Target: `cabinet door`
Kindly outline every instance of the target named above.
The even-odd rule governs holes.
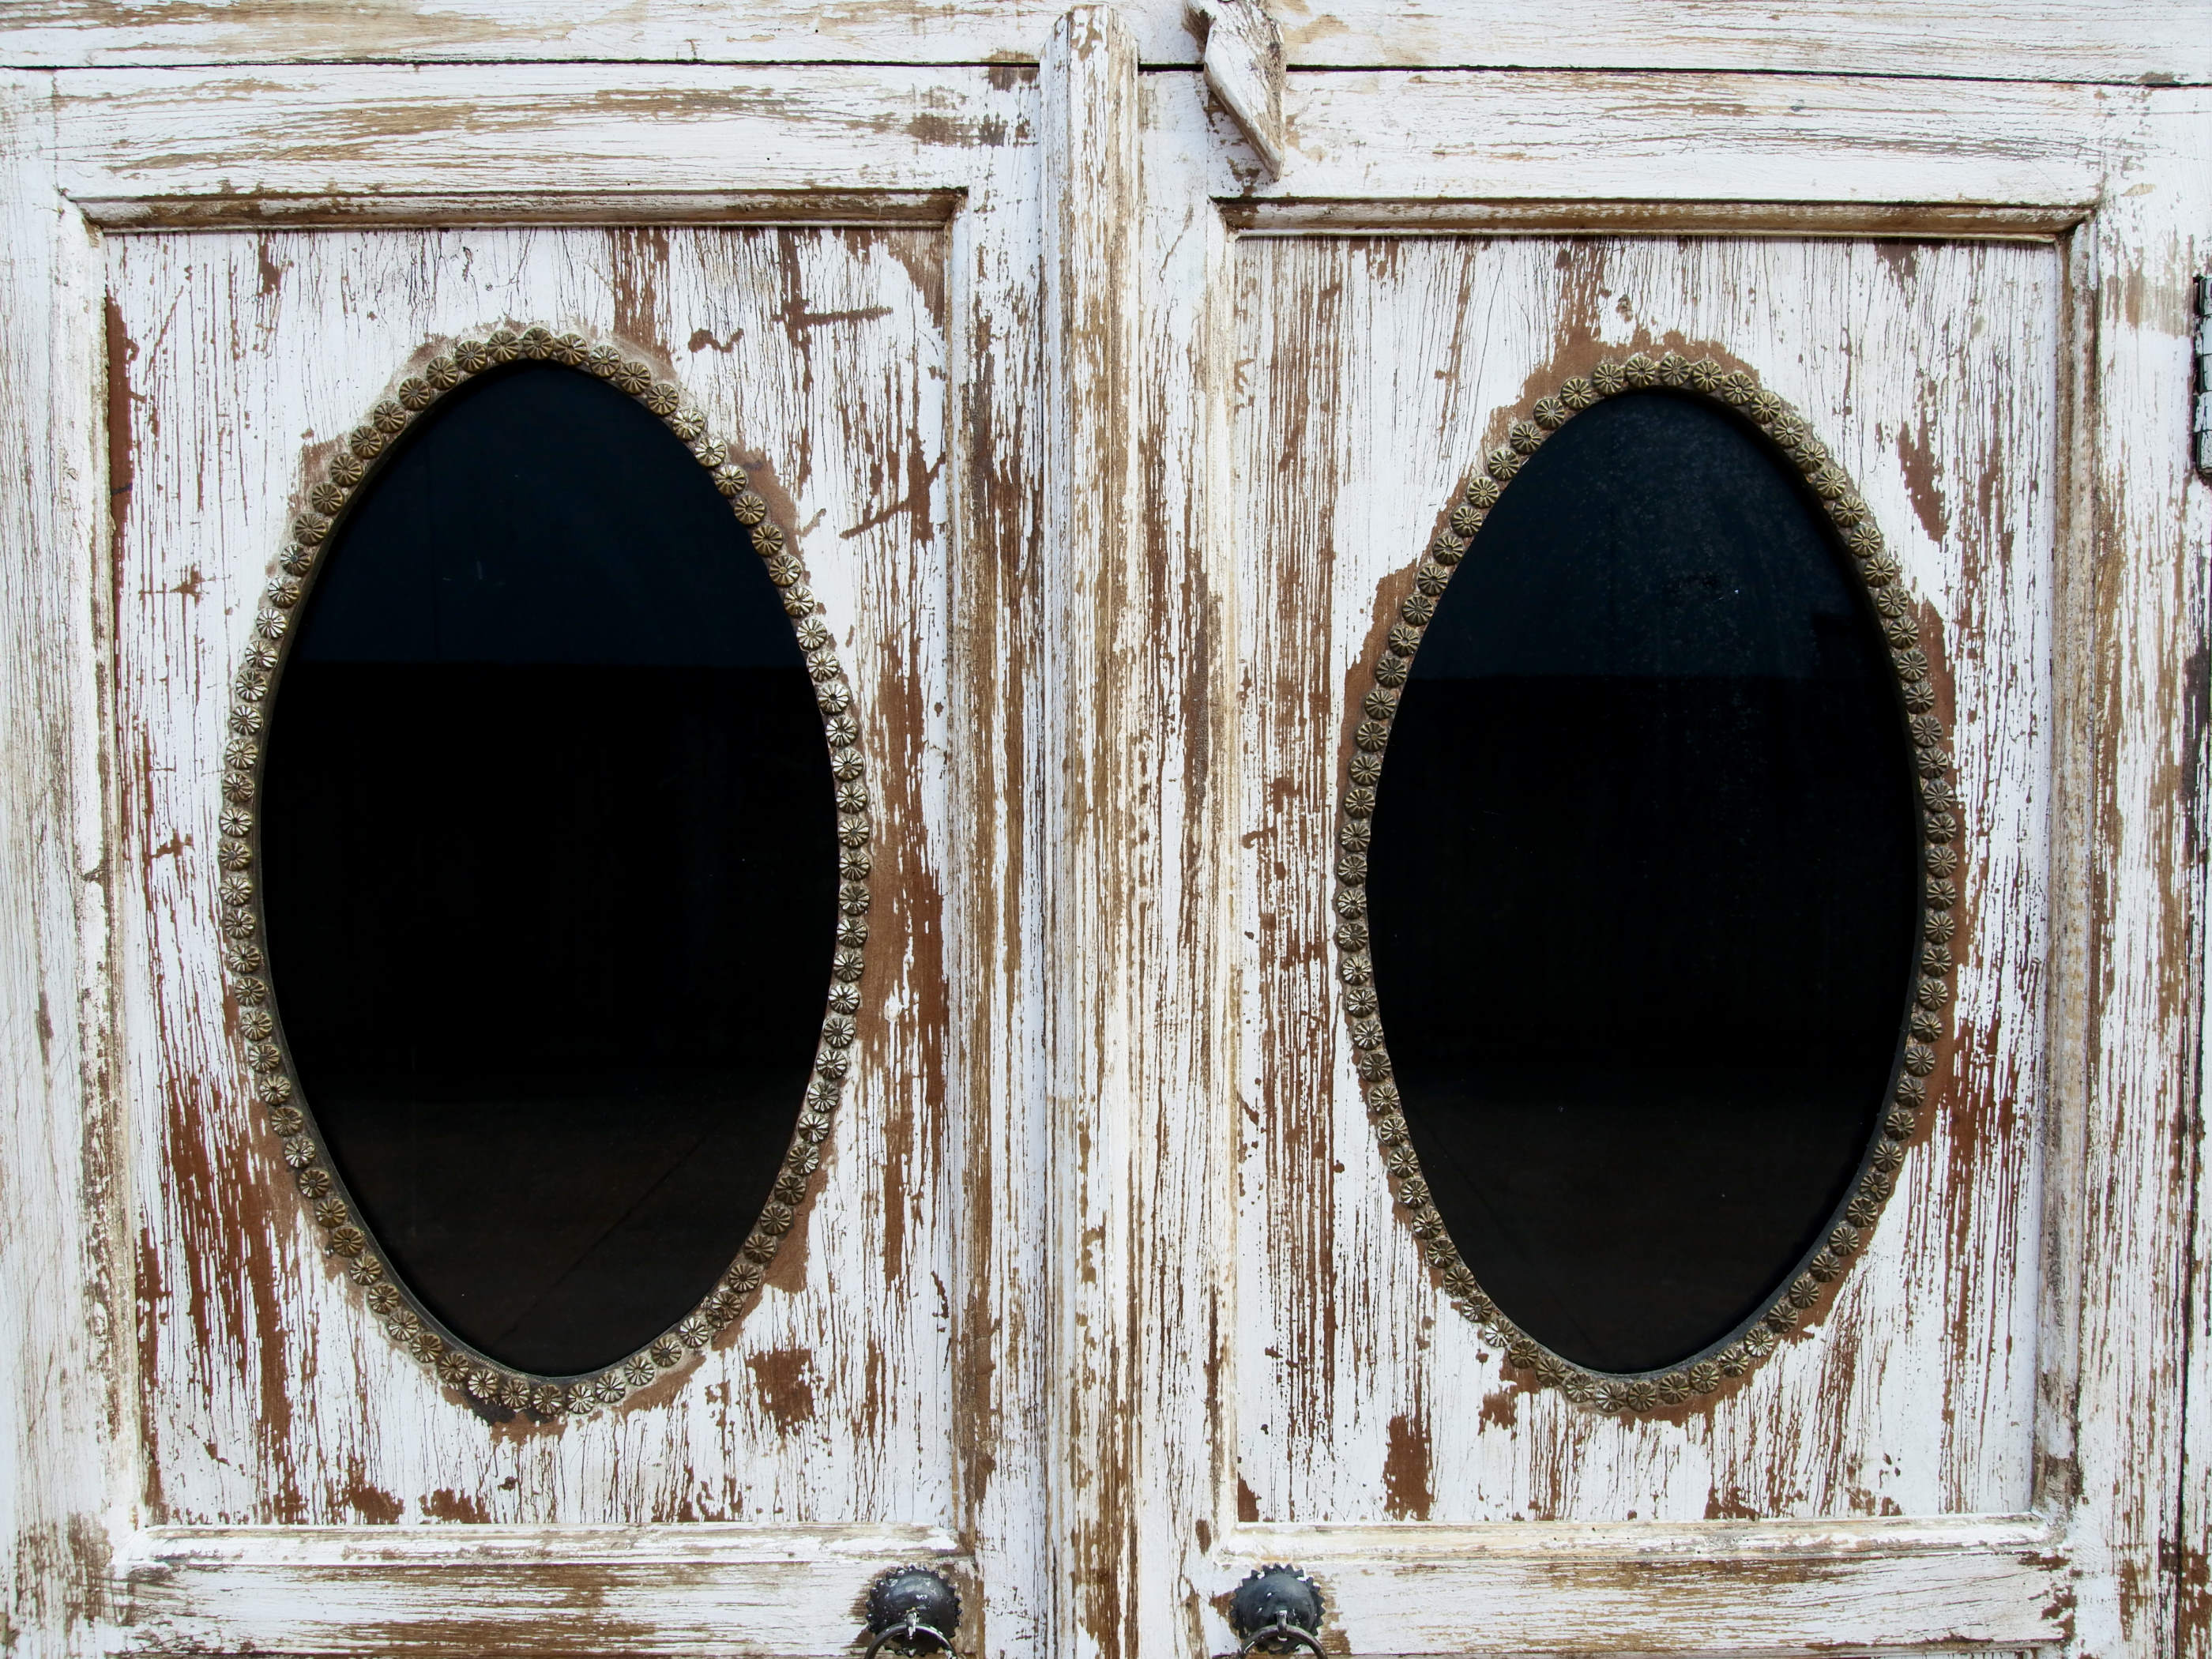
[[[1022,1435],[987,1429],[1006,1369],[962,1334],[988,1322],[999,1041],[952,1008],[988,1002],[999,954],[967,931],[974,871],[994,858],[992,709],[1001,607],[988,587],[1029,514],[1018,411],[1033,343],[1003,323],[1025,307],[1030,149],[972,137],[1024,124],[1029,88],[963,71],[503,74],[450,69],[67,76],[48,118],[68,135],[42,210],[70,216],[63,278],[106,312],[107,777],[112,1055],[106,1226],[131,1241],[129,1282],[104,1350],[134,1453],[113,1620],[137,1641],[289,1650],[832,1650],[862,1629],[865,1590],[888,1567],[934,1564],[969,1592],[962,1642],[1007,1644],[975,1595],[977,1504],[1024,1506]],[[214,100],[225,129],[185,153],[173,125]],[[978,1495],[976,1458],[1008,1468],[997,1495]]]
[[[2186,337],[2180,296],[2152,319],[2109,296],[2114,269],[2185,295],[2181,142],[2134,101],[2057,88],[1924,94],[1898,83],[1293,71],[1283,97],[1287,154],[1273,178],[1192,82],[1146,82],[1146,334],[1169,453],[1156,557],[1221,659],[1158,776],[1192,789],[1160,840],[1189,861],[1177,951],[1155,940],[1149,995],[1192,1047],[1156,1071],[1128,1158],[1141,1220],[1132,1235],[1137,1490],[1181,1489],[1182,1529],[1137,1528],[1128,1547],[1203,1589],[1212,1643],[1248,1569],[1291,1563],[1319,1586],[1325,1646],[1358,1652],[1854,1650],[2115,1641],[2160,1604],[2125,1589],[2179,1475],[2175,1401],[2122,1384],[2179,1353],[2169,1270],[2189,1213],[2164,1056],[2187,1053],[2190,1028],[2130,1000],[2185,971],[2149,943],[2185,903],[2171,800],[2136,768],[2185,731],[2186,390],[2151,370]],[[1131,735],[1171,729],[1139,698]]]

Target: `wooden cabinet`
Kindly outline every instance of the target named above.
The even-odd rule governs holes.
[[[1218,3],[1211,27],[1178,5],[524,8],[46,8],[4,30],[0,556],[0,1017],[10,1034],[0,1147],[6,1638],[28,1653],[812,1654],[859,1650],[868,1584],[894,1566],[933,1564],[962,1591],[961,1654],[1130,1656],[1233,1652],[1229,1595],[1255,1565],[1294,1563],[1322,1589],[1327,1651],[1399,1655],[2019,1651],[2191,1656],[2203,1645],[2205,1346],[2200,1162],[2207,488],[2191,466],[2193,293],[2212,219],[2212,21],[2203,6],[1909,9],[1860,0],[1778,20],[1616,0],[1593,14]],[[225,713],[293,525],[348,434],[455,343],[537,326],[612,343],[694,404],[775,507],[834,640],[873,796],[866,1009],[820,1170],[753,1302],[621,1399],[501,1408],[394,1339],[286,1167],[222,964]],[[1543,1370],[1441,1266],[1363,1090],[1338,923],[1341,799],[1375,665],[1455,505],[1562,385],[1743,371],[1803,419],[1879,528],[1948,738],[1959,855],[1944,1030],[1880,1215],[1797,1322],[1711,1386],[1611,1397]]]

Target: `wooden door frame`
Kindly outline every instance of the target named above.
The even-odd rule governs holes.
[[[0,1152],[18,1206],[0,1254],[9,1297],[9,1634],[40,1654],[227,1644],[337,1653],[368,1644],[428,1654],[543,1644],[547,1609],[586,1605],[639,1618],[625,1647],[812,1652],[878,1566],[920,1551],[969,1565],[997,1602],[976,1651],[1221,1650],[1220,1594],[1255,1560],[1291,1557],[1334,1572],[1344,1636],[1364,1651],[1464,1651],[1470,1610],[1489,1648],[1688,1651],[2061,1645],[2080,1654],[2202,1652],[2212,1496],[2200,1133],[2206,493],[2187,466],[2187,294],[2169,275],[2205,261],[2206,91],[2112,84],[2144,74],[2206,79],[2204,9],[2176,6],[2140,51],[2124,5],[2087,5],[2000,33],[1863,4],[1793,32],[1678,28],[1623,0],[1616,39],[1664,78],[1565,68],[1401,80],[1459,88],[1466,143],[1443,163],[1411,99],[1374,97],[1377,63],[1559,62],[1533,22],[1400,33],[1377,0],[1355,8],[1338,67],[1291,74],[1291,167],[1270,185],[1205,96],[1164,5],[1048,33],[1056,7],[970,8],[928,33],[847,23],[816,55],[946,59],[939,69],[544,65],[532,58],[690,56],[675,8],[580,49],[544,21],[478,23],[478,51],[510,66],[287,64],[304,37],[335,58],[453,56],[452,10],[316,18],[258,43],[215,8],[162,33],[120,17],[45,32],[0,83],[7,179],[0,272],[0,436],[21,465],[0,502],[0,698],[9,714],[0,854],[13,923],[0,988],[12,1037]],[[975,840],[953,992],[968,1020],[955,1106],[980,1163],[973,1329],[1050,1328],[975,1376],[969,1419],[995,1464],[969,1484],[963,1539],[750,1528],[259,1531],[167,1536],[138,1525],[132,1213],[108,978],[110,653],[101,234],[169,226],[876,220],[952,215],[956,354],[981,365],[1035,269],[992,254],[1033,231],[1059,349],[1037,374],[975,377],[974,430],[1049,434],[1043,499],[957,489],[961,804]],[[1237,234],[1414,226],[2057,237],[2069,272],[2066,473],[2060,532],[2051,1145],[2037,1511],[2017,1517],[1638,1528],[1632,1573],[1605,1528],[1281,1529],[1239,1523],[1224,1455],[1231,1273],[1206,1231],[1227,1195],[1233,1050],[1201,1011],[1232,1002],[1228,831],[1234,563],[1224,538],[1226,258]],[[1941,76],[1976,47],[2014,82],[1819,82],[1883,88],[1843,174],[1793,139],[1784,107],[1813,82],[1760,69]],[[1772,113],[1729,153],[1729,199],[1699,183],[1696,146],[1656,155],[1638,105],[1694,88]],[[1037,133],[965,128],[943,88],[1040,76]],[[1080,995],[1045,981],[1048,931],[1018,895],[1057,890],[1055,921],[1090,954]],[[631,87],[670,142],[641,167],[601,98]],[[356,111],[364,141],[339,155],[293,140],[331,110]],[[1485,149],[1498,125],[1543,119],[1559,143]],[[1532,1586],[1588,1609],[1571,1626],[1523,1615]],[[528,116],[481,141],[462,117],[500,100]],[[811,98],[847,112],[817,131],[787,125]],[[1003,213],[1005,234],[963,240],[963,215]],[[361,1585],[424,1587],[348,1604]]]

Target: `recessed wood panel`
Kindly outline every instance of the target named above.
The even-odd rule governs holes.
[[[2039,1170],[2051,694],[2048,644],[2059,264],[2051,248],[1729,238],[1264,237],[1238,245],[1236,447],[1242,755],[1240,909],[1251,941],[1243,984],[1235,1401],[1241,1514],[1269,1522],[1606,1520],[2021,1511],[2031,1497]],[[1345,772],[1377,634],[1396,617],[1468,473],[1536,399],[1607,356],[1677,349],[1693,357],[1721,341],[1807,419],[1861,489],[1929,629],[1939,711],[1956,734],[1960,822],[2004,827],[1964,849],[1952,1030],[1929,1080],[1930,1103],[1882,1221],[1830,1306],[1750,1375],[1658,1418],[1612,1417],[1517,1375],[1450,1300],[1395,1202],[1342,1012],[1331,884]],[[1684,1202],[1649,1224],[1691,1234],[1716,1219]],[[1573,995],[1531,964],[1530,994]]]
[[[148,1514],[178,1525],[473,1519],[536,1526],[702,1520],[943,1524],[952,1492],[950,1333],[937,1286],[954,1282],[957,1245],[945,1122],[944,843],[946,533],[943,232],[759,227],[695,230],[513,230],[117,236],[106,244],[117,511],[118,855],[134,872],[116,925],[138,1219]],[[686,390],[791,535],[845,668],[873,797],[875,901],[852,1075],[813,1194],[745,1316],[627,1402],[586,1417],[499,1425],[386,1337],[295,1192],[244,1065],[222,960],[218,812],[232,680],[279,554],[320,466],[429,344],[536,321],[629,343]]]

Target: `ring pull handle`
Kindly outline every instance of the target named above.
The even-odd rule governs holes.
[[[896,1644],[905,1653],[932,1650],[951,1655],[954,1650],[951,1632],[957,1628],[961,1610],[958,1595],[949,1580],[938,1571],[918,1565],[909,1565],[883,1574],[871,1588],[867,1605],[870,1642],[865,1659],[874,1659],[887,1644]],[[932,1646],[927,1650],[920,1647],[925,1639]]]
[[[1255,1632],[1245,1638],[1239,1650],[1240,1659],[1272,1643],[1273,1651],[1283,1651],[1289,1648],[1302,1645],[1317,1656],[1324,1652],[1316,1634],[1279,1617],[1272,1623]]]
[[[1231,1597],[1231,1622],[1243,1641],[1239,1659],[1246,1659],[1256,1651],[1281,1653],[1303,1648],[1317,1656],[1324,1652],[1319,1636],[1326,1608],[1319,1589],[1308,1576],[1289,1565],[1269,1565],[1256,1569],[1238,1584]]]
[[[935,1644],[938,1650],[951,1653],[952,1644],[944,1633],[913,1617],[909,1617],[899,1624],[876,1633],[866,1650],[866,1659],[875,1659],[878,1652],[888,1644],[897,1642],[910,1651],[918,1638],[927,1638]]]

